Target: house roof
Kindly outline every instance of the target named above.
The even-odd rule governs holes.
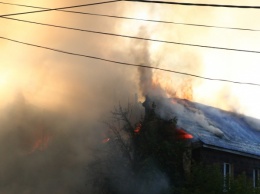
[[[192,102],[187,100],[173,98],[171,99],[166,99],[163,101],[159,101],[157,106],[156,111],[162,118],[169,119],[176,116],[178,120],[177,125],[182,128],[186,131],[194,136],[194,141],[200,141],[204,145],[218,149],[225,150],[231,152],[238,153],[254,157],[260,158],[260,120],[247,116],[226,111],[216,108],[197,103]]]

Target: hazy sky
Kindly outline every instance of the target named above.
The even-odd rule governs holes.
[[[71,56],[17,44],[5,40],[1,40],[0,92],[1,96],[1,106],[11,101],[15,93],[22,92],[27,99],[34,103],[41,104],[45,107],[66,107],[71,103],[80,107],[82,101],[89,102],[98,95],[102,95],[102,90],[110,90],[112,94],[106,97],[110,103],[120,98],[118,93],[123,94],[125,90],[129,92],[124,98],[134,92],[138,93],[136,69],[131,67],[123,67],[119,65]],[[141,22],[66,13],[52,11],[25,15],[15,16],[15,18],[93,30],[130,35],[134,36],[138,35],[146,37],[179,42],[232,48],[254,50],[259,50],[259,32],[251,32],[232,30],[196,27],[168,24],[159,24],[148,22]],[[154,63],[160,67],[215,78],[235,80],[235,81],[260,83],[258,72],[259,55],[257,54],[192,47],[150,42],[149,47],[150,56]],[[68,51],[107,58],[127,62],[134,62],[130,46],[133,40],[129,39],[67,30],[1,19],[1,36]],[[96,13],[135,17],[139,18],[224,26],[260,29],[259,24],[254,20],[260,16],[260,10],[178,6],[124,2],[78,8],[76,10]],[[180,97],[185,96],[181,94],[187,86],[192,88],[193,100],[229,110],[234,110],[260,118],[260,113],[258,109],[258,100],[260,96],[259,87],[243,85],[230,84],[212,81],[207,81],[156,71],[156,80],[162,84],[167,85],[168,90],[175,90]],[[78,0],[73,2],[69,1],[23,1],[24,4],[47,7],[59,7],[87,3]],[[1,14],[29,11],[33,9],[4,5],[0,5]],[[257,1],[229,1],[229,4],[257,5]],[[124,81],[129,88],[119,86],[118,79],[121,85]],[[145,29],[146,34],[139,34],[140,28]],[[227,3],[224,1],[215,1],[215,3]],[[13,1],[9,3],[22,3],[19,1]],[[108,84],[111,80],[114,84]]]

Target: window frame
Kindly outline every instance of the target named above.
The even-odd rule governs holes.
[[[259,183],[260,179],[260,169],[258,168],[254,168],[253,171],[253,187],[255,188],[259,188],[260,186],[260,181]]]
[[[224,178],[223,185],[223,191],[225,192],[230,189],[230,179],[232,175],[232,164],[225,162],[223,164],[223,180]],[[228,170],[227,168],[228,166]]]

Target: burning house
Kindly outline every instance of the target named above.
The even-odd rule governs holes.
[[[176,115],[178,120],[177,124],[183,137],[187,137],[191,142],[191,159],[206,164],[217,164],[221,165],[224,178],[229,175],[236,176],[242,173],[246,173],[247,177],[252,178],[252,184],[256,187],[258,186],[260,171],[260,121],[256,119],[204,105],[186,100],[174,98],[163,98],[157,99],[156,97],[152,99],[147,98],[143,105],[148,109],[152,101],[156,104],[156,114],[163,119],[169,119]]]

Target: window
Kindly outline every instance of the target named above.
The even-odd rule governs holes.
[[[260,169],[254,169],[253,172],[253,184],[254,188],[259,187],[260,187],[259,180],[260,182]]]
[[[224,163],[223,166],[223,173],[224,181],[223,188],[224,186],[224,191],[227,191],[230,187],[230,179],[232,171],[231,170],[231,166],[232,168],[231,164],[227,163]]]

